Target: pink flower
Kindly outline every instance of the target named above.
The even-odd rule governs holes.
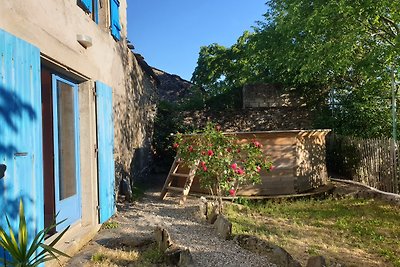
[[[233,188],[232,187],[229,191],[229,193],[231,196],[235,196],[236,192],[237,191]]]
[[[275,169],[276,169],[276,167],[272,165],[273,166],[270,166],[269,170],[272,171]]]
[[[244,174],[244,170],[240,168],[239,167],[236,171],[237,174],[242,175]]]
[[[202,168],[203,167],[207,165],[206,164],[203,160],[201,163]]]
[[[174,143],[173,146],[174,149],[177,149],[179,147],[179,143]]]
[[[262,148],[262,144],[261,143],[257,141],[253,141],[253,145],[258,148]]]
[[[207,167],[205,166],[203,166],[203,171],[206,172],[207,171]]]
[[[194,151],[192,144],[191,146],[189,146],[188,150],[190,151],[188,152],[193,152],[193,149]]]
[[[208,151],[208,156],[210,156],[210,157],[214,155],[214,153],[211,149],[209,150]]]
[[[261,171],[261,167],[260,166],[256,166],[256,171],[259,172]]]
[[[232,163],[234,164],[231,164],[231,168],[234,170],[238,169],[237,168],[237,164],[236,163]]]

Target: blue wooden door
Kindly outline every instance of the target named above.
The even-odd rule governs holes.
[[[98,173],[99,195],[99,205],[100,209],[99,216],[100,223],[103,223],[109,219],[115,212],[115,193],[114,189],[115,185],[114,156],[114,129],[113,120],[112,97],[112,88],[98,81],[96,83],[96,101],[97,129],[98,151]]]
[[[0,29],[0,165],[0,226],[6,228],[5,214],[9,217],[13,228],[17,231],[18,223],[18,208],[19,200],[22,199],[24,204],[29,234],[31,241],[34,234],[41,230],[44,224],[43,197],[43,177],[42,144],[41,95],[40,66],[40,52],[38,48]],[[0,259],[4,256],[0,248]]]
[[[62,224],[58,225],[56,230],[59,231],[77,221],[81,218],[80,175],[79,144],[78,87],[72,82],[53,74],[53,111],[54,133],[54,165],[55,203],[56,213],[59,213],[57,220],[60,221],[66,219]]]

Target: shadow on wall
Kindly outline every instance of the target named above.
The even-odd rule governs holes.
[[[327,183],[328,179],[326,164],[326,153],[325,136],[327,132],[317,132],[308,132],[299,134],[298,139],[299,142],[297,147],[298,151],[298,160],[297,175],[299,178],[297,182],[297,187],[299,191],[305,191],[309,189],[318,187]]]
[[[9,143],[5,143],[4,138],[5,135],[11,136],[12,135],[18,133],[18,127],[16,121],[20,120],[25,114],[29,116],[30,120],[35,120],[37,117],[33,108],[30,104],[23,101],[21,99],[16,93],[3,87],[0,87],[0,120],[1,124],[0,129],[0,136],[3,136],[0,139],[0,155],[4,161],[4,156],[11,157],[17,149],[14,144]]]
[[[35,229],[34,214],[36,212],[29,208],[33,206],[34,200],[32,197],[24,193],[22,187],[26,186],[23,179],[32,179],[32,177],[26,177],[25,169],[23,167],[26,163],[30,165],[32,162],[32,158],[28,156],[20,156],[16,154],[21,143],[29,144],[29,130],[21,128],[38,118],[32,105],[26,102],[14,91],[0,86],[0,208],[0,224],[8,233],[8,229],[5,214],[15,230],[17,230],[18,220],[19,203],[21,199],[23,200],[28,228],[29,238],[33,238],[34,233],[39,229]],[[0,258],[4,258],[7,254],[0,248]],[[22,137],[28,140],[18,140]]]
[[[116,186],[115,190],[124,195],[129,199],[134,182],[139,180],[145,176],[151,165],[152,160],[151,145],[153,134],[156,94],[156,87],[152,80],[148,75],[140,66],[132,53],[123,42],[119,42],[118,50],[125,72],[125,91],[115,95],[114,106],[114,120],[116,141],[115,146],[115,160],[116,173],[115,182]]]

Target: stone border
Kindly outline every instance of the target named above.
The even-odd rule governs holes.
[[[154,237],[157,243],[159,250],[163,253],[166,264],[176,266],[187,267],[191,267],[195,266],[192,256],[189,249],[178,245],[173,243],[169,233],[166,229],[159,226],[158,225],[154,231]]]
[[[359,186],[364,188],[367,190],[361,190],[355,193],[354,196],[360,198],[375,198],[386,202],[392,204],[399,206],[400,206],[400,195],[398,194],[391,193],[382,191],[364,184],[355,181],[338,179],[334,178],[329,179],[335,182],[344,183]]]
[[[232,223],[222,214],[218,214],[218,211],[213,203],[209,202],[203,197],[200,200],[200,205],[198,210],[198,214],[201,220],[214,225],[216,235],[224,240],[233,239],[234,242],[244,249],[251,251],[255,253],[267,256],[271,263],[281,267],[301,267],[301,263],[296,260],[283,248],[272,243],[252,235],[240,235],[232,236]],[[308,259],[306,267],[326,267],[328,266],[324,257],[319,255],[320,256],[313,256]]]

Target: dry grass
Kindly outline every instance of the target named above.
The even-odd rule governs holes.
[[[124,250],[115,248],[116,249],[101,247],[93,254],[91,258],[91,262],[84,265],[84,267],[111,267],[130,266],[134,267],[139,266],[155,266],[156,263],[158,267],[163,265],[163,256],[154,244],[141,251],[128,249]]]
[[[274,202],[258,203],[250,203],[245,206],[230,205],[226,208],[226,212],[233,224],[234,234],[253,234],[272,242],[283,247],[304,265],[310,256],[317,255],[323,255],[332,262],[344,263],[348,266],[393,266],[400,267],[400,208],[372,200],[341,199],[343,200],[326,199],[328,200],[306,200],[278,203]]]
[[[84,266],[88,267],[91,266],[102,267],[111,266],[109,267],[124,266],[128,266],[128,265],[139,261],[140,255],[138,251],[126,251],[119,249],[113,249],[102,247],[93,255],[92,254],[91,263]]]

